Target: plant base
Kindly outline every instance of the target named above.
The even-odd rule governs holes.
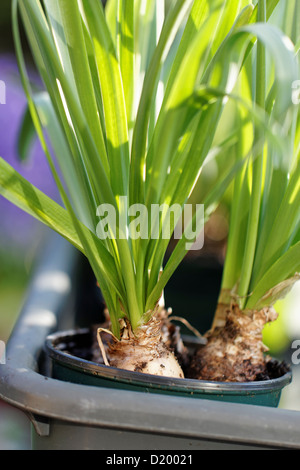
[[[52,377],[64,381],[100,387],[138,391],[149,393],[163,394],[238,403],[277,407],[280,399],[282,389],[291,382],[291,371],[286,372],[283,376],[276,379],[245,383],[232,383],[162,377],[133,371],[129,371],[107,366],[93,361],[94,357],[92,345],[95,341],[95,332],[90,329],[77,330],[57,333],[48,337],[46,343],[46,351],[52,361]],[[192,353],[200,343],[192,337],[184,340]]]

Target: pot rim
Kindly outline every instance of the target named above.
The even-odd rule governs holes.
[[[292,381],[292,374],[291,369],[282,376],[275,379],[249,382],[222,382],[201,380],[185,378],[175,378],[165,377],[142,373],[137,371],[130,371],[98,363],[78,357],[57,348],[58,342],[65,342],[66,339],[71,337],[90,333],[92,331],[88,328],[81,328],[63,331],[59,331],[48,336],[45,341],[45,349],[50,358],[60,364],[73,369],[80,370],[87,374],[95,376],[100,376],[106,379],[119,381],[143,386],[148,385],[149,388],[157,387],[166,390],[176,387],[180,390],[188,392],[201,392],[220,393],[220,391],[227,393],[239,393],[244,392],[249,393],[253,392],[260,393],[282,389]],[[196,342],[193,337],[191,343],[195,346]]]

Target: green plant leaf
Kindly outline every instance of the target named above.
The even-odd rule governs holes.
[[[68,212],[62,207],[30,183],[24,178],[0,156],[0,194],[21,209],[60,234],[82,252],[85,251],[74,228]]]
[[[270,271],[277,259],[282,257],[299,242],[299,223],[297,210],[293,204],[285,211],[285,205],[298,200],[297,166],[299,149],[299,119],[291,111],[291,83],[298,75],[294,49],[281,30],[265,23],[280,4],[279,0],[259,1],[256,7],[244,0],[180,0],[168,2],[160,0],[108,0],[106,11],[99,0],[13,0],[13,26],[17,57],[32,123],[26,115],[20,137],[20,153],[25,157],[29,150],[34,128],[40,140],[65,208],[59,207],[22,181],[21,189],[15,182],[20,176],[0,162],[0,167],[11,173],[13,184],[3,177],[3,191],[7,197],[55,230],[60,231],[85,253],[100,285],[111,316],[113,332],[119,333],[119,317],[127,316],[134,331],[145,318],[144,313],[155,306],[166,283],[185,255],[190,227],[194,226],[195,213],[161,274],[161,269],[170,239],[131,239],[129,231],[131,227],[127,208],[135,203],[144,204],[149,211],[153,204],[178,204],[182,210],[196,184],[204,182],[198,177],[212,163],[218,168],[218,174],[213,183],[201,189],[205,210],[205,222],[235,182],[232,220],[237,226],[231,230],[223,282],[234,281],[246,298],[250,287],[262,286],[264,275],[258,259],[259,250],[263,251],[262,265],[266,259]],[[17,17],[19,10],[33,57],[46,89],[42,94],[33,94],[27,75]],[[117,239],[99,239],[96,235],[98,206],[107,203],[116,211]],[[296,2],[292,0],[293,5],[284,10],[283,28],[297,43]],[[264,233],[263,241],[272,240],[272,249],[258,249],[263,220],[277,233]],[[275,206],[265,215],[274,193],[281,204],[278,214],[286,222],[282,228],[274,218]],[[164,213],[158,230],[163,233],[169,221]],[[273,270],[269,278],[283,288],[282,281]],[[266,50],[273,58],[272,64],[265,60]],[[60,226],[65,213],[67,217],[66,229]],[[181,213],[171,223],[171,234]],[[122,196],[129,197],[127,207]]]
[[[134,0],[118,0],[118,18],[117,22],[118,24],[117,47],[121,72],[126,106],[126,111],[128,123],[128,130],[132,127],[134,107],[135,69],[134,71],[135,64],[134,53],[135,38],[134,23],[135,16],[134,12],[135,6]]]
[[[99,154],[106,165],[106,150],[93,84],[92,76],[90,71],[89,62],[82,24],[82,20],[77,2],[71,3],[67,0],[45,0],[45,4],[54,37],[57,50],[67,76],[73,78],[73,84],[76,88],[80,104]]]
[[[144,167],[146,155],[147,137],[147,132],[150,116],[153,93],[156,88],[164,57],[169,50],[171,40],[177,29],[178,19],[183,19],[192,3],[190,0],[178,0],[174,6],[170,11],[166,19],[160,36],[159,41],[154,53],[150,64],[145,76],[143,88],[137,114],[133,137],[131,157],[130,190],[130,204],[140,203],[145,200],[144,179]]]
[[[274,262],[270,269],[267,270],[262,278],[256,285],[254,289],[246,303],[246,308],[259,309],[273,304],[277,300],[286,295],[288,289],[292,287],[294,283],[300,279],[299,270],[300,272],[300,241],[290,248],[280,257]]]
[[[126,196],[128,192],[129,156],[129,141],[127,123],[126,106],[120,67],[117,58],[115,49],[105,18],[101,3],[90,0],[82,0],[82,6],[84,11],[85,19],[89,29],[94,48],[95,57],[98,69],[102,95],[110,169],[111,186],[115,196]]]
[[[85,172],[82,171],[82,167],[75,167],[73,157],[60,125],[48,94],[44,92],[33,95],[33,99],[39,115],[42,125],[46,132],[53,147],[53,152],[57,160],[66,185],[67,190],[78,218],[94,233],[97,224],[96,213],[95,209],[96,205],[89,183],[87,180]],[[82,190],[79,194],[78,190],[79,186]]]
[[[19,131],[18,136],[17,142],[18,146],[17,145],[18,155],[20,161],[26,161],[30,157],[30,153],[32,149],[33,143],[36,137],[36,133],[31,116],[30,112],[27,108],[24,114]]]
[[[112,285],[122,301],[123,305],[127,306],[125,295],[123,293],[123,286],[122,281],[119,277],[117,269],[115,264],[115,260],[105,247],[102,240],[100,240],[85,227],[81,223],[77,218],[67,196],[53,163],[49,149],[45,139],[44,134],[36,106],[32,97],[32,93],[23,57],[17,18],[17,12],[18,0],[14,0],[13,5],[13,29],[18,61],[23,85],[28,100],[28,104],[35,127],[43,148],[63,201],[66,206],[74,227],[77,233],[85,253],[89,260],[97,278],[104,290],[107,290],[107,282]],[[110,194],[108,191],[108,198]],[[110,300],[111,296],[107,298]]]

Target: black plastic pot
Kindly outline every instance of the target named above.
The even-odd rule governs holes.
[[[82,260],[63,239],[55,237],[49,244],[40,261],[40,265],[32,281],[26,302],[7,346],[6,355],[6,364],[0,365],[0,398],[24,412],[32,422],[32,449],[81,449],[128,450],[179,450],[189,452],[196,449],[300,449],[300,413],[278,408],[232,403],[172,395],[149,393],[68,382],[53,377],[48,358],[44,351],[45,338],[59,330],[74,329],[79,323],[74,324],[74,313],[77,309],[77,294],[83,278],[77,274],[82,270]],[[85,323],[82,317],[80,323]]]
[[[163,394],[198,399],[207,399],[228,402],[277,407],[280,399],[282,389],[291,382],[292,376],[291,371],[281,377],[271,380],[243,383],[231,383],[161,377],[109,367],[86,359],[71,352],[74,348],[85,352],[90,349],[93,339],[91,329],[83,329],[57,333],[49,336],[46,341],[46,352],[52,360],[52,376],[60,380],[94,386],[159,394]],[[197,340],[187,337],[185,343],[191,350],[197,344]]]

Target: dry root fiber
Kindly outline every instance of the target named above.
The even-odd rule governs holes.
[[[266,348],[263,343],[262,338],[262,331],[265,324],[269,322],[273,321],[277,318],[277,314],[273,308],[265,308],[259,311],[241,311],[237,305],[233,305],[227,309],[226,323],[223,327],[217,327],[213,329],[206,334],[207,344],[199,348],[192,359],[189,372],[189,377],[192,378],[212,381],[241,382],[260,380],[267,374],[267,360],[265,356]]]
[[[99,345],[105,358],[105,363],[113,367],[155,375],[170,377],[184,378],[184,374],[174,354],[167,346],[163,340],[161,326],[161,318],[152,317],[150,321],[133,332],[129,323],[125,320],[121,320],[121,331],[120,340],[112,336],[112,339],[105,349],[101,342],[101,328],[98,332]],[[105,334],[108,332],[103,330]]]

